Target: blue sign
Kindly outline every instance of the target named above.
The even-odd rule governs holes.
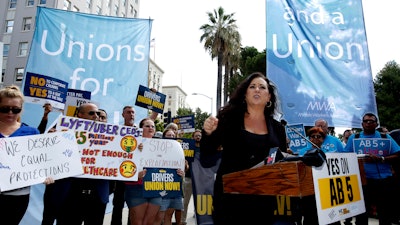
[[[293,153],[298,154],[300,149],[307,147],[307,140],[305,139],[306,135],[305,134],[305,130],[303,124],[297,124],[295,125],[287,125],[286,128],[286,132],[287,136],[289,139],[290,140],[289,147],[293,152]]]
[[[62,80],[47,76],[28,72],[25,77],[25,83],[23,91],[26,101],[29,102],[42,105],[46,103],[50,103],[54,108],[64,109],[64,105],[66,101],[66,99],[68,88],[68,83]]]
[[[304,0],[266,0],[267,51],[267,76],[277,85],[282,103],[282,108],[285,120],[290,124],[302,123],[306,126],[313,126],[316,119],[325,119],[331,126],[361,128],[361,117],[367,112],[377,113],[376,103],[366,35],[361,0],[314,1]]]
[[[178,129],[180,133],[187,133],[194,132],[195,130],[195,123],[194,115],[191,115],[187,116],[180,116],[172,118],[172,122],[178,125]]]
[[[134,105],[140,84],[147,86],[151,27],[153,20],[145,19],[110,17],[48,8],[37,7],[36,25],[26,69],[30,73],[44,74],[68,82],[68,88],[89,91],[91,92],[91,100],[107,111],[110,124],[119,122],[124,105]],[[147,109],[137,108],[135,117],[139,120],[147,116]],[[31,115],[24,115],[23,121],[30,119]]]
[[[148,88],[144,86],[140,85],[139,88],[136,100],[135,105],[145,108],[146,108],[159,113],[163,113],[164,105],[165,105],[166,95],[163,94],[159,92],[153,91]]]
[[[171,198],[182,197],[182,184],[183,178],[177,174],[177,169],[159,168],[146,168],[146,175],[143,179],[143,197],[148,198],[156,197]]]
[[[353,143],[354,149],[357,154],[370,154],[378,156],[385,156],[390,155],[391,144],[391,140],[386,138],[355,138],[357,139],[353,139]]]

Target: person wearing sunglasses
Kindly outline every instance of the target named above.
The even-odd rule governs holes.
[[[31,127],[24,123],[20,122],[20,118],[24,101],[23,94],[17,86],[11,85],[0,90],[0,138],[4,138],[21,136],[36,135],[40,133],[37,128]],[[27,209],[29,202],[30,186],[25,187],[14,190],[1,192],[0,197],[0,215],[3,221],[10,225],[18,225],[22,219]],[[52,178],[49,177],[45,179],[45,184],[50,184],[55,182]]]
[[[303,148],[299,150],[299,155],[302,156],[309,150],[316,148],[316,146],[319,148],[321,148],[324,141],[326,137],[326,135],[322,128],[315,126],[314,126],[307,131],[307,134],[308,138],[311,143],[308,143],[307,147]]]
[[[309,150],[318,148],[325,152],[336,152],[337,148],[334,146],[327,146],[323,147],[325,140],[328,136],[325,130],[320,126],[314,126],[307,131],[307,135],[310,142],[307,147],[299,150],[299,155],[302,156]],[[302,212],[303,220],[303,224],[312,225],[318,225],[318,213],[315,199],[315,195],[311,195],[309,196],[305,196],[301,198],[300,203],[300,207]],[[330,225],[340,225],[340,221],[336,222]],[[328,125],[325,122],[324,125]],[[338,144],[342,145],[341,143]]]
[[[361,125],[363,129],[360,133],[352,134],[349,138],[344,150],[346,152],[354,152],[358,154],[362,154],[367,156],[362,157],[365,174],[367,182],[363,187],[364,201],[367,212],[359,215],[356,218],[356,224],[366,224],[368,220],[368,211],[372,205],[376,206],[377,215],[380,225],[398,224],[398,207],[393,207],[393,203],[400,201],[398,191],[400,187],[392,170],[392,166],[391,165],[399,162],[400,152],[400,147],[392,137],[388,134],[382,135],[377,129],[379,124],[378,117],[372,113],[367,113],[363,115]],[[362,139],[356,147],[355,139]],[[374,143],[374,145],[366,146],[366,143]]]
[[[103,223],[106,207],[109,200],[109,181],[102,179],[76,178],[70,178],[62,179],[63,183],[59,182],[55,183],[60,188],[58,192],[60,196],[64,196],[65,199],[58,199],[62,202],[60,212],[57,218],[57,225],[79,225],[83,224],[102,225]],[[89,120],[98,121],[100,113],[98,107],[93,103],[84,103],[78,107],[77,113],[77,117],[80,118]]]

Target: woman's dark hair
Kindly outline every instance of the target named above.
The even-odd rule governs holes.
[[[223,107],[219,112],[219,116],[224,116],[227,112],[228,114],[232,111],[244,113],[247,112],[247,104],[245,100],[245,96],[248,88],[252,81],[256,78],[260,78],[264,79],[267,83],[269,92],[271,96],[270,100],[272,105],[267,104],[264,109],[264,114],[267,116],[272,116],[275,114],[280,114],[279,117],[282,115],[280,111],[280,103],[277,94],[277,90],[275,86],[265,75],[260,72],[254,72],[241,82],[237,87],[230,97],[228,104]]]

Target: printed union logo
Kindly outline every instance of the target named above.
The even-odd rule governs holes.
[[[346,208],[342,209],[340,209],[339,212],[340,215],[344,215],[350,213],[350,210]]]

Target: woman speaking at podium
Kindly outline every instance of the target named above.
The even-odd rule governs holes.
[[[273,118],[281,117],[279,101],[276,88],[272,82],[261,73],[257,72],[250,75],[243,81],[238,86],[231,96],[229,102],[223,107],[219,111],[216,117],[211,116],[205,120],[202,132],[200,159],[212,158],[217,153],[220,145],[222,149],[220,166],[218,170],[214,187],[213,206],[213,219],[215,225],[250,224],[274,224],[274,211],[276,208],[276,197],[274,196],[227,194],[223,192],[223,188],[222,175],[248,169],[261,162],[268,156],[270,148],[277,147],[282,151],[286,151],[287,147],[285,130],[283,125]]]

